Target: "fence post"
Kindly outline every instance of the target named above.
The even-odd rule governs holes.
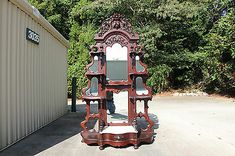
[[[71,112],[76,112],[76,77],[73,77],[72,80],[72,99]]]

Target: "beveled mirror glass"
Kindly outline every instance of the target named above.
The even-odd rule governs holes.
[[[107,105],[106,103],[108,110],[107,109],[108,118],[108,123],[126,123],[128,122],[128,91],[122,91],[119,93],[112,93],[112,95],[108,98],[107,99]],[[110,109],[110,107],[112,107],[113,104],[115,108],[112,108]],[[114,109],[114,112],[113,110],[111,109]]]
[[[143,80],[141,77],[137,77],[136,80],[136,94],[139,95],[146,95],[150,92],[144,87]]]
[[[107,80],[116,81],[127,81],[128,77],[128,64],[127,59],[128,61],[127,54],[127,47],[122,47],[120,44],[116,43],[111,47],[107,47],[106,50],[106,55],[107,71],[106,76],[107,74]]]
[[[89,96],[93,95],[91,96],[97,96],[98,94],[98,79],[95,77],[94,76],[91,80],[91,84],[89,89],[86,91],[86,95]]]
[[[139,72],[144,72],[145,68],[140,64],[140,57],[138,56],[135,57],[136,63],[136,71]]]
[[[98,56],[94,56],[94,61],[92,65],[89,69],[89,71],[94,72],[92,73],[97,73],[98,71]]]

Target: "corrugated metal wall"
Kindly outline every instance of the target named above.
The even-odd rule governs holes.
[[[26,136],[61,116],[66,112],[67,96],[67,47],[64,45],[50,33],[31,16],[10,1],[6,0],[0,0],[0,150],[7,146]],[[34,44],[26,40],[26,29],[27,27],[40,34],[40,41],[39,45]]]

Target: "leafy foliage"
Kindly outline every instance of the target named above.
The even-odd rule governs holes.
[[[76,1],[70,0],[66,0],[62,1],[58,0],[30,0],[31,3],[38,8],[41,13],[66,37],[70,40],[70,47],[68,57],[69,68],[68,71],[68,91],[71,92],[71,78],[74,76],[78,77],[78,93],[81,93],[81,89],[86,85],[86,80],[84,76],[85,66],[89,61],[89,57],[88,53],[90,45],[94,43],[93,37],[97,32],[102,21],[117,12],[125,15],[131,22],[134,28],[140,35],[140,42],[145,48],[145,62],[149,67],[150,76],[148,83],[156,93],[171,88],[181,88],[195,86],[203,90],[232,93],[235,92],[234,76],[235,50],[235,2],[230,0],[133,0],[80,0]]]
[[[70,11],[73,7],[75,4],[76,3],[70,0],[28,0],[31,4],[37,8],[40,12],[56,29],[67,39],[69,39],[70,25],[69,17]]]

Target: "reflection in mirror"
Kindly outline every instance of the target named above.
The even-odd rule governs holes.
[[[111,47],[107,47],[106,51],[106,55],[107,71],[106,76],[107,74],[107,80],[118,81],[127,80],[128,78],[128,71],[127,54],[127,47],[122,47],[120,44],[116,43]]]
[[[140,60],[139,56],[137,56],[135,57],[136,61],[136,71],[139,72],[144,72],[145,68],[140,64]]]
[[[89,89],[86,91],[86,95],[89,96],[97,96],[98,94],[98,79],[95,77],[94,76],[91,80],[91,84]]]
[[[99,130],[99,122],[98,118],[90,118],[86,125],[86,128],[87,126],[88,130],[93,131],[94,131],[94,130],[98,132]],[[92,102],[90,102],[90,114],[95,114],[99,113],[98,108],[98,102],[96,101]]]
[[[108,123],[119,123],[128,122],[128,91],[121,91],[121,92],[117,94],[118,93],[112,93],[107,97],[106,106],[107,104]],[[112,105],[115,105],[115,107],[112,107]],[[115,108],[114,109],[114,110],[111,109]]]
[[[137,77],[136,80],[136,91],[137,95],[144,95],[142,94],[147,95],[149,93],[147,89],[144,87],[143,80],[141,77]]]
[[[94,61],[92,65],[91,67],[90,65],[89,71],[95,73],[99,72],[98,71],[98,56],[94,56]]]

